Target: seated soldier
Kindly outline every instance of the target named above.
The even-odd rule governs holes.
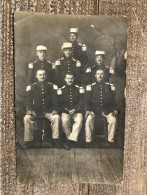
[[[85,113],[86,121],[85,125],[86,143],[86,147],[91,147],[92,145],[92,135],[94,128],[94,120],[96,115],[98,116],[102,115],[103,116],[107,119],[108,125],[108,142],[113,143],[114,141],[115,132],[117,123],[116,118],[118,114],[117,107],[114,95],[114,92],[115,88],[113,84],[108,83],[104,82],[104,78],[105,74],[104,75],[104,70],[97,70],[95,74],[96,82],[91,85],[88,85],[86,88],[87,93],[86,94],[86,115]]]
[[[105,82],[109,82],[109,78],[113,73],[114,75],[114,69],[110,67],[110,68],[104,64],[104,61],[105,51],[96,51],[95,54],[95,60],[96,64],[92,66],[87,67],[85,73],[85,83],[88,84],[92,83],[96,81],[95,76],[96,69],[97,70],[101,69],[103,70],[105,74],[105,79],[104,77]]]
[[[54,145],[58,148],[60,148],[59,139],[59,132],[60,118],[57,111],[58,109],[56,89],[57,89],[57,86],[50,83],[46,81],[46,74],[45,70],[41,69],[39,69],[36,74],[36,77],[39,81],[26,87],[26,111],[27,109],[26,115],[24,118],[24,137],[25,147],[26,149],[37,146],[41,146],[41,133],[41,129],[37,130],[39,131],[40,139],[36,138],[36,128],[37,120],[42,119],[46,119],[50,121],[50,123],[52,131],[52,137],[54,141]]]
[[[83,116],[82,111],[83,113],[83,100],[84,100],[83,96],[84,92],[85,92],[83,87],[80,87],[76,85],[74,85],[74,75],[69,73],[68,72],[65,76],[65,79],[66,85],[57,90],[57,94],[59,95],[61,108],[61,115],[62,127],[65,133],[67,141],[64,144],[65,149],[70,149],[70,146],[76,147],[77,145],[78,137],[82,127]],[[71,120],[72,121],[74,122],[72,126]]]
[[[65,75],[66,73],[70,73],[74,74],[75,78],[75,84],[79,84],[81,81],[80,77],[81,69],[81,62],[77,60],[72,57],[72,43],[63,43],[62,47],[64,55],[64,57],[60,59],[55,62],[56,67],[55,72],[55,83],[59,86],[57,87],[62,87],[65,83],[65,79],[64,81]]]

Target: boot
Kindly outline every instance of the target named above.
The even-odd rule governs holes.
[[[71,141],[67,140],[66,141],[63,146],[65,146],[63,147],[67,150],[70,150],[70,142]]]
[[[54,139],[54,146],[59,149],[61,149],[61,146],[59,142],[59,139]]]

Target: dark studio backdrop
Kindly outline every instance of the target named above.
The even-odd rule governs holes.
[[[86,16],[58,15],[40,14],[36,14],[25,12],[16,12],[15,15],[15,70],[16,74],[15,79],[15,97],[16,119],[16,127],[17,141],[21,146],[23,143],[23,118],[26,112],[24,103],[25,97],[27,70],[28,64],[37,60],[36,51],[37,45],[43,45],[48,48],[47,52],[46,59],[52,62],[63,56],[61,48],[62,43],[69,40],[69,29],[73,27],[79,28],[78,38],[78,42],[83,43],[87,45],[87,53],[89,61],[88,60],[89,65],[94,64],[94,57],[95,50],[103,50],[107,53],[103,62],[108,66],[112,66],[116,71],[115,77],[112,80],[116,87],[117,97],[118,103],[119,101],[120,112],[118,121],[117,140],[120,145],[123,146],[124,129],[125,115],[125,100],[124,96],[125,80],[126,79],[125,72],[126,63],[124,59],[124,54],[126,50],[126,43],[127,21],[125,17],[101,16]]]

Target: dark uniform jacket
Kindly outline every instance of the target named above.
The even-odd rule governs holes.
[[[57,86],[45,81],[46,82],[38,82],[33,84],[29,86],[27,86],[26,93],[26,107],[27,111],[33,111],[35,112],[37,116],[41,116],[46,113],[50,113],[54,110],[58,110],[57,92]]]
[[[72,42],[72,55],[74,59],[75,57],[75,59],[80,61],[81,63],[81,71],[83,71],[84,67],[86,67],[87,62],[88,64],[88,59],[86,51],[87,50],[87,46],[84,44],[78,43],[76,40],[73,44]]]
[[[76,60],[72,57],[70,57],[68,58],[64,57],[60,59],[55,62],[56,67],[55,72],[55,83],[60,87],[64,85],[65,83],[64,79],[66,74],[66,73],[70,73],[74,74],[75,78],[75,84],[79,84],[80,82],[80,78],[81,62],[77,60]]]
[[[85,92],[83,87],[80,87],[76,85],[72,85],[70,86],[67,85],[63,86],[64,87],[58,89],[57,92],[58,96],[60,100],[61,109],[61,113],[69,113],[70,110],[75,109],[76,111],[76,113],[82,113],[84,108],[84,94]]]
[[[109,82],[109,78],[111,74],[114,74],[114,69],[111,68],[111,70],[108,66],[104,66],[103,64],[101,65],[95,65],[91,67],[86,68],[85,75],[85,84],[89,84],[94,82],[96,81],[95,74],[97,70],[103,70],[105,75],[104,81],[107,82]]]
[[[112,112],[117,109],[117,106],[114,94],[115,87],[112,84],[103,82],[102,83],[96,82],[91,85],[88,85],[86,88],[86,102],[85,100],[86,107],[86,111],[92,111],[96,114],[98,114],[98,115],[102,113],[102,111],[106,114],[108,114]]]
[[[35,61],[34,63],[30,63],[28,66],[27,79],[27,84],[29,85],[35,83],[33,82],[37,82],[36,76],[36,72],[40,69],[44,69],[46,71],[46,75],[47,75],[46,81],[54,83],[54,73],[55,75],[54,65],[50,62],[46,60],[42,61],[40,60]]]

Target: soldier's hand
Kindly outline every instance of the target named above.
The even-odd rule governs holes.
[[[53,110],[52,114],[54,115],[58,115],[58,112],[55,110]]]
[[[69,113],[70,115],[74,115],[76,110],[74,109],[70,110]]]
[[[85,121],[90,113],[89,111],[86,111],[85,116]]]

